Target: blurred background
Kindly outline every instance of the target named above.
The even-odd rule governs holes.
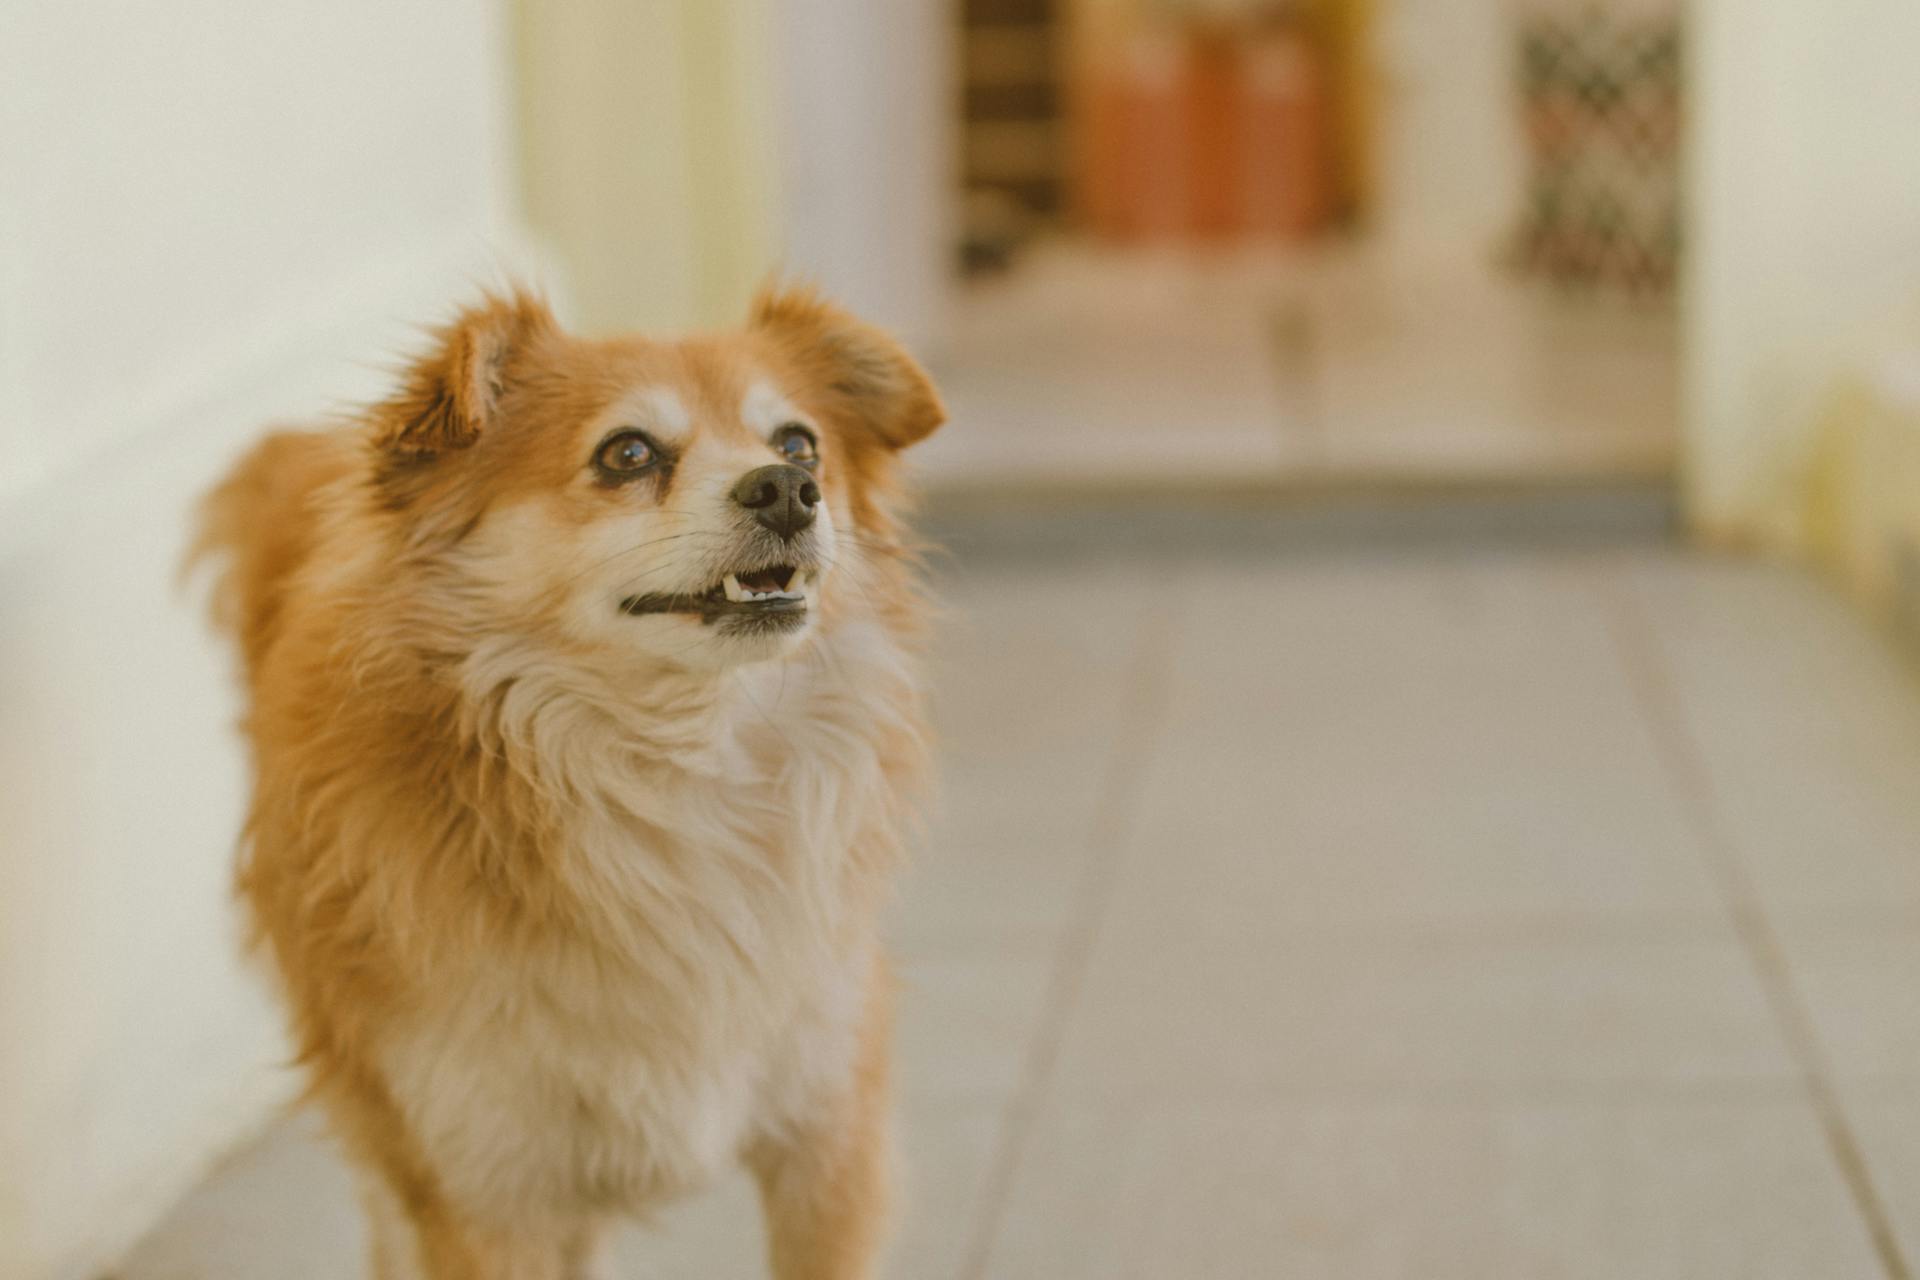
[[[263,424],[369,399],[422,324],[506,276],[542,282],[581,330],[729,325],[770,271],[806,275],[912,344],[948,393],[953,422],[916,456],[947,600],[934,671],[944,796],[894,925],[904,973],[902,1110],[911,1192],[890,1274],[921,1277],[1908,1277],[1920,1253],[1920,599],[1920,11],[1902,0],[355,0],[275,3],[0,0],[0,1278],[352,1277],[362,1244],[347,1174],[291,1098],[277,1016],[238,956],[226,881],[246,783],[229,664],[176,575],[191,500]],[[760,1275],[751,1197],[733,1185],[621,1244],[624,1275]]]

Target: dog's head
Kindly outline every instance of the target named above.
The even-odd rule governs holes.
[[[803,290],[764,293],[741,331],[669,341],[635,337],[590,342],[564,333],[542,301],[521,294],[489,298],[438,333],[435,348],[408,369],[399,390],[373,413],[375,484],[381,502],[401,524],[409,562],[424,573],[418,587],[444,622],[705,669],[773,657],[795,647],[842,595],[862,592],[860,565],[889,549],[893,525],[886,505],[897,452],[934,431],[945,412],[925,372],[892,339]]]

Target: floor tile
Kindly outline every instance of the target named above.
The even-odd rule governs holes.
[[[1142,597],[1121,565],[1010,568],[987,575],[950,574],[939,587],[948,615],[936,639],[934,722],[941,776],[920,846],[899,896],[892,931],[904,945],[943,948],[965,944],[1030,946],[1058,938],[1071,915],[1093,852],[1089,845],[1115,742],[1121,733],[1151,600]]]
[[[1791,979],[1807,1010],[1825,1065],[1842,1085],[1896,1082],[1920,1090],[1920,920],[1918,916],[1904,925],[1852,928],[1834,927],[1785,929],[1781,944],[1791,971]]]
[[[367,1233],[352,1177],[312,1115],[301,1115],[280,1124],[257,1143],[236,1154],[136,1249],[112,1280],[357,1280],[366,1273]]]
[[[1056,960],[1051,951],[974,950],[967,952],[908,955],[897,963],[899,988],[896,1045],[899,1091],[915,1101],[1001,1103],[1013,1094],[1023,1079],[1033,1040],[1039,1032]]]
[[[1148,1106],[1103,1112],[1069,1104],[1045,1120],[1016,1185],[986,1273],[995,1280],[1237,1280],[1255,1276],[1289,1280],[1706,1280],[1868,1280],[1881,1274],[1855,1211],[1804,1106],[1794,1102],[1745,1104],[1437,1107]]]
[[[1877,919],[1892,911],[1912,917],[1920,907],[1920,687],[1913,668],[1892,643],[1830,592],[1792,571],[1690,557],[1638,557],[1621,571],[1640,605],[1672,690],[1678,718],[1701,756],[1714,807],[1766,907],[1799,918]]]
[[[1348,1091],[1414,1096],[1440,1091],[1653,1089],[1744,1086],[1791,1081],[1795,1072],[1744,949],[1730,940],[1531,942],[1453,937],[1395,942],[1381,937],[1348,942],[1222,934],[1207,939],[1142,933],[1102,937],[1067,1029],[1055,1082],[1070,1092],[1134,1098]]]
[[[1153,603],[1126,565],[1106,564],[1011,566],[993,573],[950,572],[937,578],[935,588],[942,615],[936,627],[929,678],[934,688],[933,712],[943,766],[1011,769],[1035,763],[1099,770],[1099,744],[1112,738],[1124,709],[1123,689],[1136,664],[1141,629]]]
[[[920,1106],[908,1116],[902,1140],[905,1150],[900,1225],[896,1243],[889,1253],[888,1274],[904,1280],[959,1280],[960,1270],[985,1212],[989,1174],[1004,1137],[1005,1115],[1000,1109],[974,1106],[937,1107]]]
[[[1908,1266],[1920,1263],[1920,1091],[1908,1085],[1888,1089],[1853,1087],[1846,1090],[1845,1111],[1868,1173]]]
[[[998,781],[978,780],[967,786],[949,777],[944,797],[929,822],[929,832],[905,873],[890,920],[890,935],[905,949],[939,951],[968,946],[1026,948],[1058,941],[1068,927],[1094,855],[1088,841],[1096,804],[1097,778],[1068,782],[1075,769],[1027,768],[995,772]],[[1057,788],[1047,782],[1050,775],[1062,778]]]
[[[1139,796],[1140,816],[1115,903],[1118,927],[1179,933],[1456,925],[1477,931],[1666,928],[1727,936],[1727,914],[1675,788],[1634,700],[1609,632],[1604,603],[1576,564],[1478,555],[1196,568],[1185,590],[1165,726]]]

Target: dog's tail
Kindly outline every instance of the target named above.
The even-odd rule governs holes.
[[[215,622],[235,637],[250,674],[275,637],[289,582],[314,551],[326,493],[357,467],[356,441],[344,431],[286,431],[271,433],[248,451],[201,503],[197,533],[186,562],[189,570],[210,559],[219,565],[211,602]]]

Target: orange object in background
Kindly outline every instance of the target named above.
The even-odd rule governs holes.
[[[1241,208],[1248,233],[1303,238],[1325,226],[1335,206],[1333,117],[1327,74],[1311,42],[1298,33],[1283,33],[1259,38],[1246,49],[1239,81],[1243,106],[1242,149],[1246,186]]]
[[[1228,32],[1202,28],[1190,37],[1185,83],[1188,129],[1184,140],[1189,182],[1188,228],[1197,238],[1212,239],[1234,236],[1246,230],[1245,195],[1249,155],[1243,138],[1246,115],[1242,51],[1238,41]]]
[[[1142,34],[1130,41],[1123,64],[1101,70],[1090,97],[1088,117],[1082,124],[1090,133],[1085,176],[1085,211],[1094,233],[1116,239],[1163,238],[1180,234],[1185,228],[1189,202],[1185,162],[1187,55],[1182,43],[1160,35]]]
[[[1307,35],[1289,30],[1255,33],[1211,27],[1190,32],[1143,31],[1128,41],[1125,56],[1096,72],[1078,126],[1086,131],[1081,189],[1082,212],[1094,234],[1115,239],[1305,238],[1325,225],[1334,209],[1332,115],[1323,58]]]

